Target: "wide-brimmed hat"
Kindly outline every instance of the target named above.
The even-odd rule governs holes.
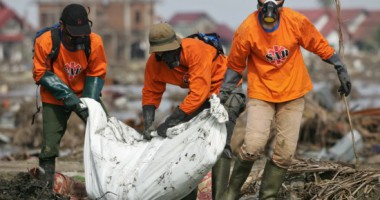
[[[62,21],[71,36],[78,36],[89,35],[91,32],[91,28],[89,23],[88,14],[86,10],[82,5],[78,4],[69,4],[63,9],[60,20]]]
[[[155,52],[160,52],[174,50],[179,48],[181,44],[181,38],[178,36],[176,34],[172,27],[167,23],[159,23],[151,26],[150,30],[149,35],[150,50],[149,51],[150,53]]]

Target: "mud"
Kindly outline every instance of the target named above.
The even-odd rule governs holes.
[[[69,200],[70,198],[69,196],[65,196],[56,194],[50,189],[46,187],[48,186],[42,181],[36,179],[26,172],[21,172],[14,176],[6,175],[2,175],[0,178],[0,199],[5,200],[21,200],[25,199],[32,200]]]

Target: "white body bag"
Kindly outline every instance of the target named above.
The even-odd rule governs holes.
[[[107,118],[100,104],[94,100],[87,98],[81,99],[89,109],[89,116],[86,127],[84,150],[84,160],[86,188],[88,196],[93,199],[104,197],[101,199],[146,200],[156,199],[167,200],[177,200],[183,198],[193,190],[211,169],[224,149],[226,138],[226,130],[225,123],[228,119],[228,114],[214,94],[210,100],[211,108],[203,111],[190,121],[168,129],[167,133],[168,137],[164,138],[158,136],[154,137],[150,141],[144,140],[142,135],[132,128],[113,117]]]

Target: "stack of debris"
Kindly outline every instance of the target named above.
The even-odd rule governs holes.
[[[281,199],[354,199],[378,199],[380,192],[380,185],[379,180],[380,174],[380,170],[370,169],[371,168],[365,169],[359,166],[355,166],[342,163],[327,161],[301,160],[297,160],[293,166],[289,170],[282,187],[279,195]],[[244,195],[243,199],[253,199],[257,198],[262,170],[256,170],[258,171],[253,171],[248,182],[244,186],[242,191]]]

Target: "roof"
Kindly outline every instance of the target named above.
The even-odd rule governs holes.
[[[299,12],[304,15],[313,23],[314,23],[321,17],[325,14],[326,14],[326,10],[324,9],[304,9],[302,10],[296,10]]]
[[[17,16],[17,14],[12,10],[7,7],[4,3],[0,1],[0,29],[3,29],[3,26],[9,21],[7,20],[15,19],[21,23],[23,22],[21,18]],[[24,38],[21,32],[20,34],[14,35],[0,35],[0,41],[12,41],[12,42],[16,41],[20,41]]]
[[[363,22],[358,28],[358,30],[354,33],[352,35],[352,39],[356,41],[359,40],[364,40],[368,38],[373,37],[373,35],[376,31],[380,30],[380,19],[379,21],[380,15],[380,11],[378,10],[376,11],[371,11],[366,14],[368,14],[366,19]]]
[[[211,22],[215,24],[215,29],[213,30],[209,30],[209,32],[215,32],[219,34],[221,39],[225,41],[232,41],[232,40],[234,33],[227,25],[223,24],[219,24],[214,21],[207,13],[201,12],[187,12],[183,13],[178,13],[173,16],[170,20],[169,23],[174,26],[182,24],[189,24],[189,26],[193,25],[198,21],[205,18],[209,19]]]
[[[16,16],[14,12],[10,9],[7,7],[6,7],[4,3],[0,2],[0,29],[7,21],[8,20]]]
[[[227,26],[223,24],[219,24],[214,32],[218,33],[220,35],[221,39],[229,41],[232,41],[234,33],[234,31],[232,30]]]
[[[206,13],[202,12],[190,12],[186,13],[178,13],[176,14],[170,19],[169,24],[173,25],[174,26],[180,23],[193,23],[196,21],[201,19],[202,18],[207,18],[213,21]]]
[[[296,10],[299,12],[305,15],[312,23],[316,23],[323,15],[326,15],[330,18],[320,31],[322,35],[326,36],[330,34],[332,32],[338,30],[339,26],[338,22],[337,13],[335,9],[307,9],[303,10]],[[357,17],[364,12],[363,9],[343,9],[345,10],[341,10],[341,20],[343,27],[343,33],[344,31],[347,35],[347,27],[350,23],[354,22]]]

